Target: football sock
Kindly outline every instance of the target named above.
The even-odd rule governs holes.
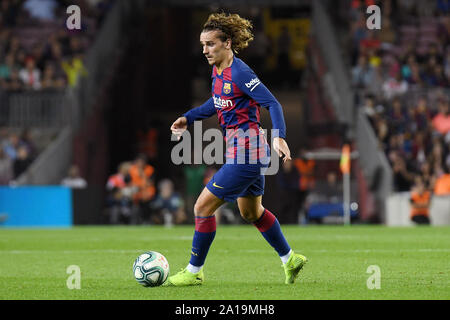
[[[187,267],[186,267],[189,272],[193,273],[197,273],[201,270],[203,266],[193,266],[193,265],[189,263]]]
[[[199,272],[205,261],[210,246],[214,239],[216,231],[216,219],[214,215],[207,217],[195,217],[195,231],[192,243],[191,257],[187,268],[189,272],[195,273]]]
[[[281,260],[283,264],[286,264],[289,259],[290,256],[292,252],[292,248],[286,255],[280,256]]]
[[[289,258],[289,256],[291,249],[284,236],[281,230],[280,224],[276,218],[269,210],[265,209],[263,213],[260,218],[253,223],[258,229],[266,240],[277,252],[282,260],[283,263],[285,263],[284,258]]]

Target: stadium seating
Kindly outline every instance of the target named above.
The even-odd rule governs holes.
[[[56,137],[59,130],[70,121],[70,111],[64,102],[69,75],[63,64],[64,60],[69,62],[77,55],[83,55],[89,47],[96,34],[103,16],[107,11],[113,1],[109,0],[97,2],[97,7],[92,6],[87,2],[82,2],[83,11],[82,28],[83,32],[72,31],[65,28],[66,9],[61,2],[56,2],[55,18],[51,20],[40,20],[32,17],[26,9],[27,1],[6,2],[0,14],[0,128],[3,133],[0,137],[0,146],[3,150],[0,159],[3,164],[0,184],[7,184],[19,178],[12,171],[16,160],[3,151],[8,144],[9,136],[26,130],[31,132],[32,142],[37,146],[29,156],[31,160],[35,159],[49,144]],[[14,87],[10,86],[14,72],[20,72],[25,69],[25,62],[31,59],[36,62],[35,73],[38,77],[32,79],[40,85],[30,86],[19,77],[16,81]],[[57,57],[51,46],[55,45],[62,49],[61,56]],[[8,56],[13,57],[12,65],[8,64]],[[70,44],[73,38],[77,39],[78,44]],[[53,72],[48,72],[47,68],[51,64]],[[26,144],[22,138],[18,145]],[[45,78],[48,73],[50,78]]]

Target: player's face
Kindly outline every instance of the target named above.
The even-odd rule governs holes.
[[[223,42],[219,37],[219,31],[212,30],[214,31],[206,31],[201,33],[200,38],[200,43],[203,49],[203,53],[208,61],[209,65],[214,65],[218,66],[226,57],[226,55],[231,46],[230,40]]]

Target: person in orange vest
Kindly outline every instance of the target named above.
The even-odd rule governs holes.
[[[417,176],[415,180],[415,184],[411,192],[410,202],[411,204],[411,209],[410,216],[411,220],[417,224],[430,224],[429,213],[429,209],[431,201],[431,192],[425,188],[425,185],[421,176]]]
[[[315,166],[316,164],[314,160],[306,158],[306,150],[302,149],[301,148],[299,158],[294,159],[294,164],[297,170],[300,175],[299,183],[299,187],[301,191],[306,191],[310,190],[314,187],[315,183],[315,179],[314,174]]]
[[[436,179],[434,186],[434,194],[439,196],[450,195],[450,175],[448,166],[444,165],[444,173],[438,177]]]
[[[299,183],[300,197],[299,202],[300,208],[303,208],[304,202],[310,190],[314,188],[315,184],[315,166],[316,164],[314,160],[306,158],[306,150],[302,148],[299,152],[299,157],[294,160],[294,165],[298,172],[299,176]]]
[[[135,205],[139,211],[138,215],[141,221],[146,222],[150,222],[151,210],[151,201],[155,198],[156,191],[153,178],[155,170],[153,166],[147,164],[147,159],[145,155],[140,154],[135,160],[133,164],[130,167],[129,172],[131,179],[131,184],[136,187],[137,191],[133,196],[133,200]],[[153,221],[157,223],[160,221]]]

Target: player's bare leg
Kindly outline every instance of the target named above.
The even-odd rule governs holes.
[[[216,219],[213,213],[225,202],[213,194],[205,187],[194,205],[195,223],[195,231],[192,244],[191,258],[187,267],[175,275],[168,278],[167,285],[178,286],[185,286],[202,284],[204,277],[202,268],[210,246],[215,237],[216,225]]]
[[[194,206],[194,211],[195,217],[207,217],[212,216],[217,209],[226,201],[220,199],[212,193],[205,187],[202,191],[197,200]]]
[[[266,240],[278,253],[282,261],[285,274],[285,284],[293,283],[298,275],[299,272],[308,259],[302,255],[294,253],[287,242],[281,230],[279,222],[273,214],[262,206],[262,196],[247,196],[238,198],[237,201],[241,216],[246,220],[253,223],[258,229]]]

